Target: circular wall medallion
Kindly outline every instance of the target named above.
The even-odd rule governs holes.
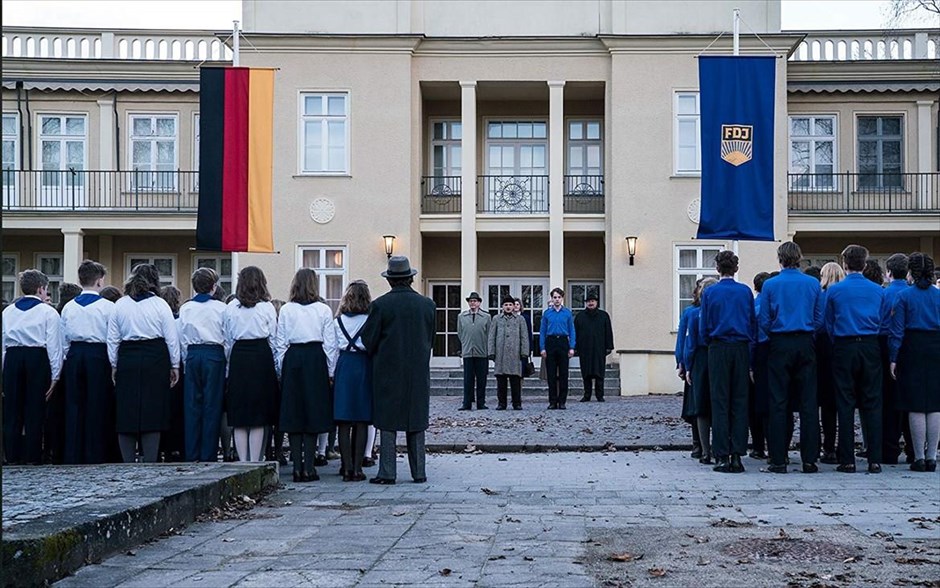
[[[701,202],[699,198],[696,198],[691,201],[687,209],[687,213],[689,218],[693,223],[698,224],[700,219],[700,212]]]
[[[311,202],[309,209],[309,213],[313,221],[320,224],[325,224],[329,222],[334,218],[335,212],[335,205],[329,198],[317,198]]]

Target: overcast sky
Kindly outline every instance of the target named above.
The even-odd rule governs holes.
[[[2,18],[4,26],[38,26],[110,28],[182,28],[219,30],[232,28],[232,20],[241,20],[241,0],[2,0]],[[888,0],[782,0],[782,29],[788,30],[849,29],[882,28],[886,25]],[[917,22],[909,22],[909,26],[927,26],[930,22],[922,20]]]

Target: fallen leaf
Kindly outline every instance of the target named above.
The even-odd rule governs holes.
[[[662,568],[648,568],[648,572],[651,577],[662,577],[666,575],[667,571]]]
[[[135,556],[137,555],[137,551],[133,550],[130,550],[126,552],[127,557],[128,556]]]
[[[438,571],[441,576],[449,576],[452,572],[453,571],[449,568],[444,568]]]
[[[637,561],[643,559],[643,554],[635,554],[628,552],[617,554],[613,554],[608,557],[608,560],[612,561],[621,562],[630,562]]]
[[[232,538],[223,538],[222,541],[228,543],[228,542],[232,542],[235,540]]]
[[[487,559],[490,561],[503,560],[507,558],[505,557],[507,556],[499,554],[501,555],[492,556]]]
[[[710,564],[710,560],[707,560],[700,556],[697,561],[697,565],[701,566],[705,566]]]
[[[526,561],[534,561],[534,557],[529,556],[525,556],[522,558]]]
[[[851,563],[855,563],[861,560],[862,556],[858,555],[860,556],[853,556],[845,559],[842,563],[844,564]]]
[[[393,516],[398,517],[402,516],[407,513],[405,512],[407,511],[397,511],[392,513]]]
[[[464,452],[467,453],[471,453],[477,450],[476,446],[471,444],[469,444],[465,447]]]
[[[490,495],[495,495],[499,493],[486,487],[481,487],[481,491],[485,494]]]
[[[776,538],[778,540],[789,540],[792,538],[786,533],[785,529],[780,528],[778,534]]]
[[[717,527],[725,527],[730,528],[749,527],[754,526],[753,522],[747,521],[737,521],[729,519],[723,517],[718,521],[712,522],[710,526]]]
[[[928,559],[922,558],[899,557],[895,558],[895,562],[901,564],[919,565],[924,564],[940,564],[940,562]]]
[[[737,563],[740,564],[744,565],[752,563],[750,559],[745,557],[737,560]]]

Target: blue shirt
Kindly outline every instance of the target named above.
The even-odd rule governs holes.
[[[759,320],[758,323],[758,334],[757,339],[758,343],[763,343],[768,341],[769,339],[768,333]],[[761,293],[757,293],[754,299],[755,316],[759,318],[760,317],[761,299]]]
[[[894,279],[884,288],[886,303],[890,313],[893,309],[896,303],[899,294],[910,286],[902,279]],[[890,319],[882,325],[880,335],[885,336],[889,336],[890,326]]]
[[[723,278],[713,286],[703,290],[701,300],[700,334],[705,344],[716,342],[755,342],[757,337],[757,326],[754,308],[754,300],[750,288],[737,282],[732,278]]]
[[[909,330],[922,330],[940,332],[940,289],[930,287],[923,289],[912,286],[901,291],[896,300],[889,323],[890,331],[888,342],[889,346],[890,362],[896,362],[905,332]]]
[[[685,341],[687,336],[689,315],[694,307],[690,306],[685,309],[681,315],[677,333],[677,340],[675,348],[675,356],[677,367],[683,365],[683,359],[685,352]]]
[[[762,290],[758,318],[761,331],[765,331],[769,334],[784,333],[814,333],[818,325],[822,324],[823,310],[820,284],[816,279],[803,273],[799,269],[789,268],[781,271],[779,275],[765,282]]]
[[[878,335],[889,314],[883,288],[867,279],[860,273],[850,273],[842,281],[832,285],[827,290],[824,322],[830,338]]]
[[[556,335],[567,336],[570,349],[576,349],[576,341],[573,317],[572,312],[566,307],[562,306],[557,312],[552,305],[543,312],[540,327],[540,349],[545,350],[546,337],[550,335]]]
[[[685,347],[683,353],[683,364],[687,372],[691,371],[693,363],[695,351],[700,346],[704,347],[705,343],[701,339],[699,322],[700,324],[701,306],[693,306],[688,309],[688,334],[685,340]]]

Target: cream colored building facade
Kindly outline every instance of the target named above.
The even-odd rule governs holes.
[[[89,172],[77,190],[63,174],[57,191],[55,174],[31,171],[6,174],[4,184],[4,280],[12,272],[60,258],[61,279],[75,281],[74,267],[86,255],[104,261],[117,284],[136,260],[157,259],[171,282],[188,294],[188,275],[196,265],[212,265],[229,276],[248,263],[264,268],[274,296],[284,298],[294,270],[307,265],[321,272],[323,296],[335,303],[349,280],[366,279],[376,295],[387,289],[379,275],[386,263],[384,235],[394,235],[393,253],[408,255],[420,272],[416,286],[440,307],[434,364],[456,366],[455,318],[470,290],[477,290],[492,309],[506,292],[523,297],[537,322],[551,288],[561,287],[575,309],[593,289],[613,319],[622,394],[676,392],[673,352],[676,326],[696,278],[710,273],[713,253],[733,243],[695,240],[700,183],[697,54],[731,52],[732,2],[616,2],[478,2],[460,1],[290,2],[245,0],[241,65],[275,68],[274,255],[222,255],[190,251],[194,243],[198,125],[198,74],[194,66],[203,59],[224,61],[226,34],[63,31],[4,31],[3,109],[5,150],[9,115],[16,119],[15,154],[32,154],[4,164],[4,170],[53,170],[52,151],[83,139],[83,170],[101,169],[106,181]],[[896,251],[940,252],[940,183],[937,165],[938,36],[936,31],[781,33],[779,0],[744,3],[741,18],[757,35],[742,35],[741,54],[778,54],[776,87],[775,226],[778,239],[795,239],[814,264],[829,260],[851,241],[865,244],[880,260]],[[82,33],[91,38],[89,57],[26,57],[28,36],[39,53],[39,37],[77,38]],[[776,268],[775,244],[740,242],[741,281]],[[84,135],[54,135],[55,117],[67,128],[71,112],[85,121]],[[625,237],[639,237],[631,266]],[[168,169],[171,150],[176,174],[154,171]]]

